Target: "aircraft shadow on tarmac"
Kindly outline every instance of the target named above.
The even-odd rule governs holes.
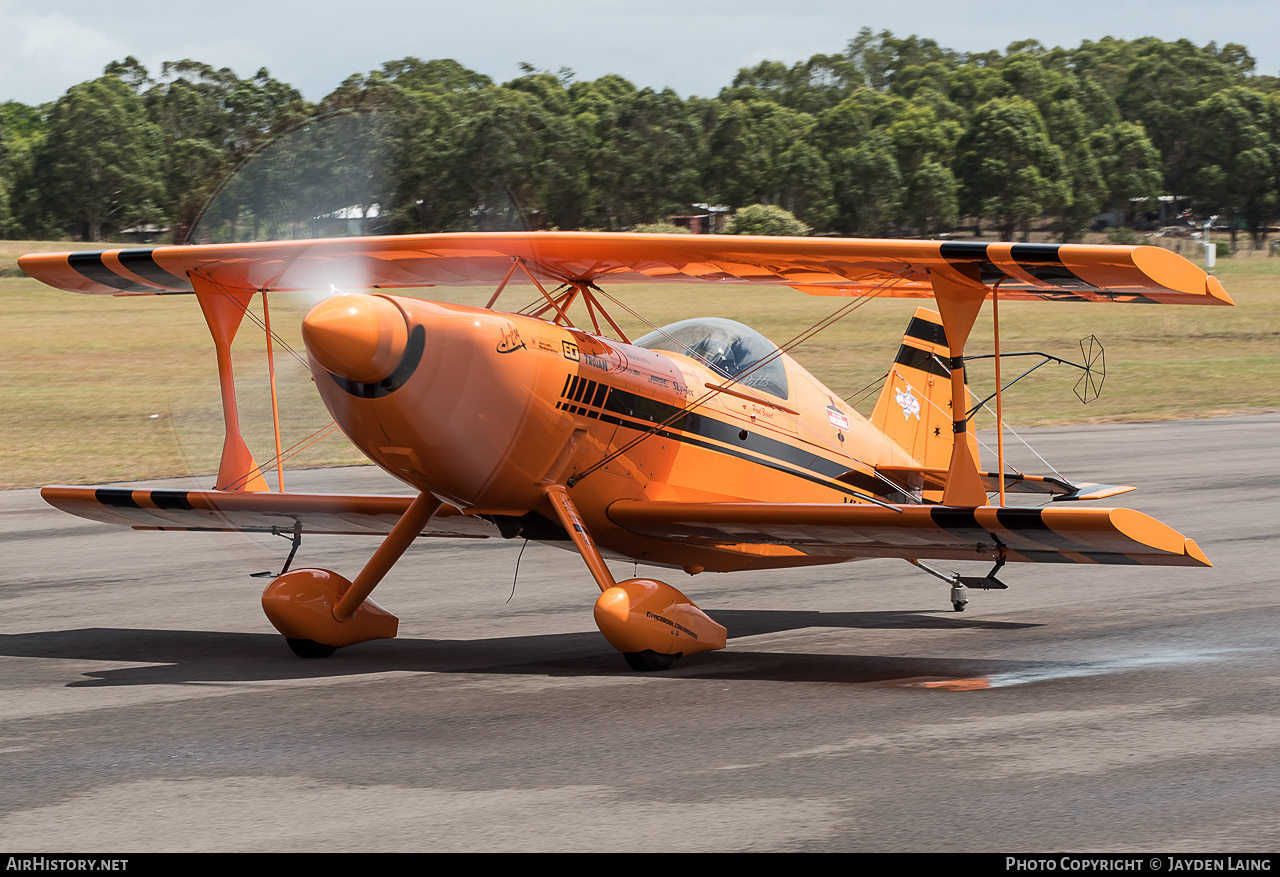
[[[136,663],[143,666],[84,671],[66,687],[235,683],[354,676],[395,672],[526,674],[561,676],[636,676],[596,632],[454,640],[401,638],[363,643],[323,660],[301,660],[289,653],[279,635],[199,631],[111,628],[88,628],[0,636],[0,656]],[[731,643],[727,650],[690,656],[665,673],[643,674],[648,678],[726,678],[800,682],[891,683],[923,678],[959,679],[1027,669],[1036,662],[997,661],[951,657],[918,657],[754,651],[733,645],[732,639],[809,628],[940,630],[1016,630],[1039,625],[906,612],[728,611],[715,613],[730,630]]]

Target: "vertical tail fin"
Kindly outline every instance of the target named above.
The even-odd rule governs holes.
[[[946,470],[949,465],[954,434],[948,347],[940,313],[920,306],[915,312],[907,327],[902,344],[891,367],[871,417],[872,423],[911,455],[922,468]],[[971,428],[967,434],[975,461],[977,457],[976,436]],[[967,410],[970,404],[967,385],[962,410]]]

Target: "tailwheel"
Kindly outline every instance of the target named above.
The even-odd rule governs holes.
[[[309,659],[330,657],[336,652],[337,647],[324,644],[308,639],[286,637],[286,642],[293,653],[298,657]]]
[[[641,651],[624,653],[625,661],[631,669],[639,672],[664,671],[670,668],[683,653],[667,654],[660,654],[650,649]]]

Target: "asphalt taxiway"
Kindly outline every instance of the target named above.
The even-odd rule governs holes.
[[[1067,477],[1140,486],[1114,503],[1144,510],[1198,540],[1214,569],[1010,565],[1001,574],[1010,591],[974,593],[968,612],[950,612],[945,584],[895,560],[784,572],[666,577],[730,630],[729,648],[681,660],[665,674],[633,674],[593,627],[594,583],[576,555],[540,545],[517,542],[420,540],[375,593],[402,620],[399,639],[358,645],[325,660],[297,660],[261,614],[257,571],[279,568],[289,545],[283,540],[232,534],[134,532],[75,519],[44,505],[35,490],[0,491],[0,849],[31,852],[185,850],[554,850],[1273,851],[1280,847],[1280,547],[1280,414],[1178,422],[1026,430],[1034,447]],[[290,490],[403,492],[376,470],[364,467],[288,473]],[[307,539],[297,563],[354,573],[376,546],[372,538]],[[1024,453],[1016,461],[1031,473],[1045,468]]]

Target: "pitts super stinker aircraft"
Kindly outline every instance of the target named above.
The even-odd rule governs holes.
[[[963,350],[983,303],[991,299],[999,365],[998,304],[1006,300],[1231,305],[1218,280],[1168,250],[1139,247],[584,233],[499,233],[428,235],[131,249],[22,257],[19,265],[32,276],[66,291],[115,295],[195,293],[215,342],[226,432],[215,490],[47,487],[45,500],[75,515],[141,529],[269,531],[299,539],[308,534],[382,534],[383,541],[354,579],[323,569],[286,569],[263,592],[265,613],[298,655],[316,658],[364,640],[396,636],[398,620],[369,599],[371,591],[419,535],[521,537],[577,549],[601,591],[593,614],[604,636],[637,669],[663,669],[680,656],[726,646],[726,631],[672,585],[646,577],[615,582],[606,557],[687,572],[782,568],[881,557],[903,558],[949,581],[955,609],[964,609],[967,587],[1005,587],[994,575],[1007,562],[1209,566],[1195,542],[1138,511],[1053,503],[1043,508],[1005,506],[1005,491],[1032,491],[1056,500],[1098,499],[1131,489],[1006,472],[1002,441],[995,471],[980,469]],[[271,493],[239,430],[229,346],[254,295],[291,290],[324,290],[353,275],[374,292],[326,297],[305,316],[303,336],[316,386],[335,422],[364,455],[417,491],[416,497]],[[709,290],[762,284],[850,299],[848,308],[872,297],[933,297],[938,310],[917,309],[868,421],[760,334],[726,319],[687,319],[632,342],[610,316],[601,283],[706,283]],[[389,295],[379,290],[437,285],[490,285],[495,291],[484,309]],[[535,287],[541,309],[528,316],[493,309],[503,290],[515,283]],[[928,567],[926,560],[987,560],[994,569],[981,579]],[[576,299],[586,305],[592,332],[573,326],[567,312]]]

